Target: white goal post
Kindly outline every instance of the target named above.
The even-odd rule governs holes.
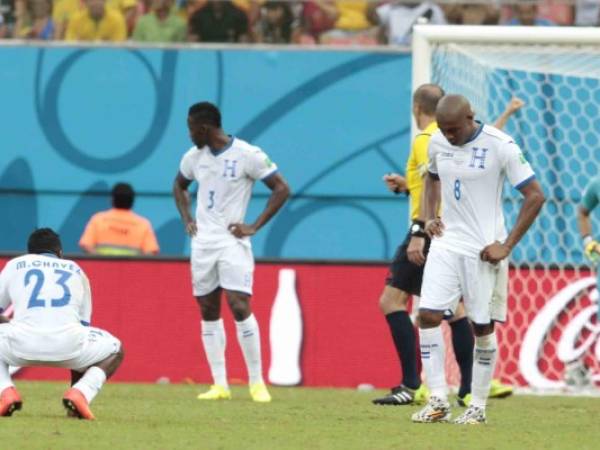
[[[412,92],[423,83],[438,83],[449,93],[463,94],[471,101],[477,119],[493,124],[514,95],[526,103],[507,123],[505,131],[515,139],[532,165],[548,199],[539,217],[511,255],[511,267],[508,323],[498,328],[499,344],[498,376],[505,382],[541,390],[593,390],[600,381],[600,323],[595,316],[600,302],[593,269],[584,257],[576,223],[577,211],[584,190],[590,179],[600,174],[600,28],[497,26],[450,26],[418,25],[414,27],[412,50]],[[513,224],[519,211],[520,196],[505,188],[503,205],[509,228]],[[449,367],[450,381],[456,383],[457,369]],[[600,238],[600,224],[595,215],[593,229]]]

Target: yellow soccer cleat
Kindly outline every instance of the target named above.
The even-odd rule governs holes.
[[[227,388],[223,386],[219,385],[211,385],[210,389],[207,391],[198,395],[196,399],[203,400],[231,400],[231,391]]]
[[[502,384],[500,380],[494,378],[491,382],[489,394],[488,398],[504,398],[509,396],[513,394],[513,387],[509,385]]]
[[[428,402],[430,394],[429,390],[425,384],[426,383],[421,383],[420,387],[415,391],[414,396],[413,404],[418,405],[426,404]]]
[[[254,402],[265,403],[271,402],[272,398],[266,387],[264,383],[260,382],[261,383],[256,383],[250,386],[250,394]]]

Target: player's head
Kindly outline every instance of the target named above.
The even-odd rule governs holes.
[[[59,235],[50,228],[40,228],[32,232],[28,239],[27,247],[30,254],[36,254],[51,253],[62,258],[62,244]]]
[[[135,192],[130,184],[121,182],[114,185],[112,192],[112,204],[114,208],[121,209],[131,209],[133,205],[135,196]]]
[[[453,145],[458,146],[465,144],[473,134],[476,126],[473,120],[474,116],[470,103],[465,97],[461,95],[450,94],[444,96],[439,102],[436,109],[436,120],[440,130],[449,143]]]
[[[199,148],[209,145],[210,136],[214,130],[221,130],[221,114],[218,108],[213,104],[209,102],[201,102],[193,105],[189,108],[187,121],[190,137],[193,143]]]
[[[435,117],[436,108],[438,103],[445,93],[439,85],[433,84],[423,84],[417,88],[413,95],[413,114],[417,120],[420,115],[424,115],[430,117]]]

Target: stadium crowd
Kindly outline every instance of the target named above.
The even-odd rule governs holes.
[[[491,25],[495,24],[552,26],[557,25],[598,26],[600,22],[600,3],[596,0],[545,0],[460,2],[454,1],[424,2],[365,0],[306,0],[300,1],[240,0],[0,0],[0,38],[79,41],[130,41],[164,43],[181,42],[302,44],[375,45],[380,44],[409,45],[412,25],[422,18],[434,24],[454,24]]]

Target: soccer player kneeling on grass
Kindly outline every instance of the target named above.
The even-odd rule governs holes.
[[[493,305],[493,298],[505,299],[507,295],[494,295],[498,279],[505,271],[503,267],[512,249],[519,241],[536,218],[544,202],[544,195],[529,164],[512,138],[494,127],[477,122],[467,99],[458,95],[447,95],[440,100],[436,109],[436,117],[439,129],[431,138],[428,150],[429,164],[425,185],[424,218],[426,222],[425,230],[433,239],[425,267],[418,323],[422,361],[431,392],[428,404],[411,418],[415,422],[447,422],[451,417],[447,394],[444,341],[440,324],[447,309],[454,310],[462,296],[467,314],[474,326],[475,346],[472,379],[472,400],[467,410],[453,422],[460,424],[477,424],[486,422],[485,408],[496,359],[497,348],[494,321],[505,321],[506,305]],[[517,220],[510,233],[506,232],[502,210],[502,189],[505,176],[524,198]],[[441,219],[435,216],[440,200],[442,205]],[[504,278],[504,290],[508,281]]]
[[[14,310],[13,318],[9,322],[3,315],[0,326],[0,416],[11,416],[14,411],[22,408],[22,400],[9,375],[9,365],[22,367],[31,366],[51,366],[71,369],[72,387],[65,392],[62,400],[68,416],[91,420],[95,417],[88,406],[100,390],[105,381],[113,374],[122,362],[124,353],[120,341],[104,330],[89,326],[92,312],[90,285],[86,275],[76,263],[62,258],[62,246],[59,236],[50,228],[42,228],[33,232],[28,239],[28,254],[10,260],[0,274],[0,307],[4,310],[12,303]]]

